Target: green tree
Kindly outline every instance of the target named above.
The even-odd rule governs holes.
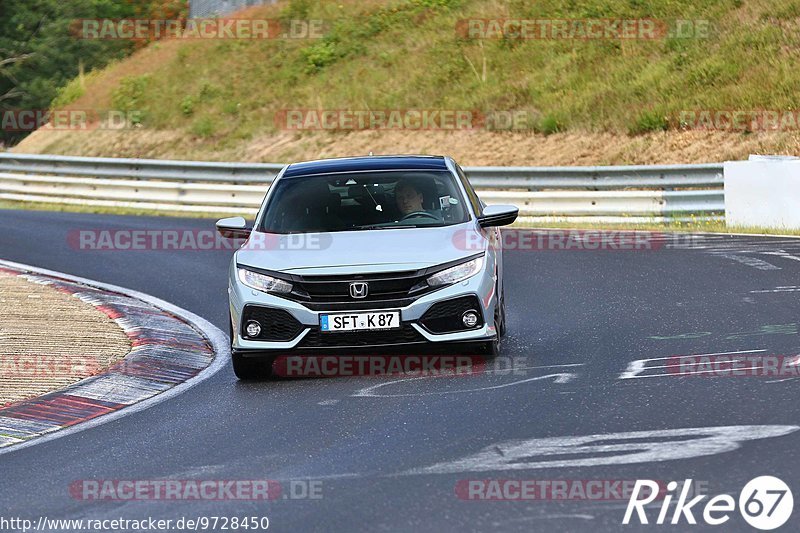
[[[111,18],[172,18],[185,16],[187,0],[31,0],[1,0],[0,5],[0,110],[17,109],[47,109],[62,87],[78,75],[82,68],[88,71],[105,66],[111,61],[124,57],[134,49],[135,43],[121,40],[98,40],[82,39],[76,30],[79,19]],[[22,134],[0,130],[0,141],[8,144],[19,140]]]

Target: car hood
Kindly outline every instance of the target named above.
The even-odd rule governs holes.
[[[471,256],[485,250],[487,242],[481,231],[476,231],[473,222],[443,227],[354,231],[323,233],[292,234],[288,235],[253,232],[249,240],[236,254],[236,264],[301,275],[346,274],[357,268],[359,273],[372,273],[425,268]]]

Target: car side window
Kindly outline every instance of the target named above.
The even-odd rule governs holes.
[[[483,204],[461,168],[457,163],[455,166],[456,170],[466,192],[468,199],[472,206],[474,214],[479,217],[482,214]]]

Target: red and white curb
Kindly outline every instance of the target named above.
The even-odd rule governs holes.
[[[26,265],[0,260],[0,270],[68,293],[92,305],[115,321],[131,340],[132,350],[124,359],[97,375],[86,378],[63,389],[0,408],[0,454],[10,452],[92,427],[150,407],[174,396],[207,379],[220,370],[229,360],[229,343],[226,335],[203,318],[169,303],[145,294],[120,287]]]

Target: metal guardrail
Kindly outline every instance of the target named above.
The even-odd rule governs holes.
[[[260,205],[268,186],[283,166],[279,164],[200,162],[181,161],[77,157],[0,153],[0,199],[23,201],[210,213],[254,214]],[[465,171],[486,204],[511,203],[519,206],[521,218],[533,221],[572,219],[602,222],[635,222],[696,217],[722,219],[724,211],[723,168],[721,164],[583,167],[466,167]]]
[[[677,165],[618,166],[537,167],[471,167],[467,170],[471,183],[477,188],[526,188],[530,190],[538,190],[547,188],[560,189],[600,189],[655,188],[668,189],[693,187],[721,188],[723,184],[723,163],[713,164]]]

